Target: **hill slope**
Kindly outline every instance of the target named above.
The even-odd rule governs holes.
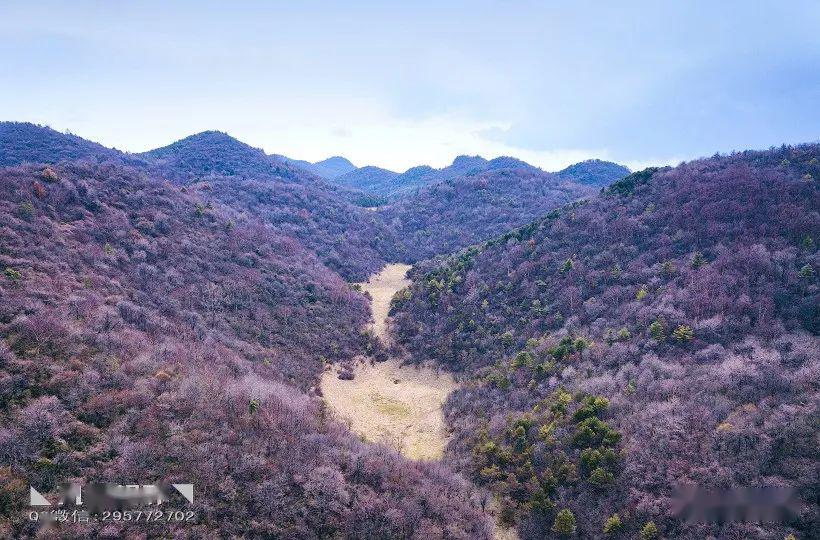
[[[303,160],[293,159],[283,155],[273,153],[272,157],[279,161],[284,162],[297,167],[325,179],[333,179],[356,170],[355,165],[345,158],[340,156],[336,156],[317,162],[313,163]]]
[[[416,194],[402,198],[378,211],[406,246],[406,253],[416,261],[439,254],[451,252],[490,238],[510,229],[524,224],[572,200],[593,193],[592,189],[578,184],[563,182],[547,172],[519,168],[490,171],[444,181],[419,190]]]
[[[602,187],[610,184],[630,174],[630,169],[619,164],[596,159],[592,159],[571,165],[555,174],[563,180],[576,182],[587,185]]]
[[[229,202],[236,205],[229,213],[248,216],[252,208],[263,220],[283,233],[295,237],[318,253],[327,265],[352,281],[361,280],[379,269],[389,257],[392,261],[400,256],[389,240],[392,236],[378,217],[364,208],[380,201],[361,192],[341,186],[327,184],[316,176],[297,167],[278,161],[264,153],[221,132],[211,131],[193,135],[167,146],[136,155],[125,154],[81,138],[31,124],[7,122],[0,124],[0,163],[16,165],[26,162],[51,164],[78,159],[137,167],[152,178],[170,180],[204,190],[218,186],[206,200],[211,206]]]
[[[58,132],[50,128],[22,122],[0,122],[0,167],[12,166],[24,163],[54,163],[64,160],[70,160],[82,158],[109,159],[113,158],[125,159],[124,155],[117,151],[74,135]]]
[[[396,198],[408,195],[420,188],[436,183],[461,177],[474,175],[483,172],[504,169],[519,169],[531,171],[541,171],[522,161],[509,157],[500,157],[489,161],[479,156],[466,156],[462,155],[455,158],[452,164],[439,170],[426,165],[414,167],[401,174],[389,170],[371,166],[360,168],[334,179],[334,183],[352,187],[377,196],[388,198]]]
[[[319,178],[295,166],[280,162],[266,155],[262,150],[253,148],[221,132],[205,132],[184,139],[171,145],[142,154],[162,174],[201,192],[204,199],[214,204],[227,205],[234,214],[260,218],[280,233],[292,236],[316,252],[324,263],[350,281],[362,280],[382,266],[387,258],[397,258],[396,250],[387,242],[392,236],[378,217],[358,204],[367,197],[342,187],[327,184]]]
[[[635,535],[652,520],[665,538],[701,539],[709,536],[780,540],[792,531],[800,538],[818,530],[816,437],[819,399],[817,380],[820,321],[818,289],[820,218],[820,146],[811,145],[695,161],[676,168],[636,172],[585,204],[575,204],[485,244],[415,268],[412,287],[397,298],[393,311],[400,341],[418,361],[434,359],[451,368],[476,374],[473,383],[451,396],[447,416],[456,438],[449,452],[476,481],[498,493],[509,521],[517,521],[523,539],[548,536],[560,508],[574,512],[580,537],[600,538],[606,519],[618,512],[625,534]],[[722,489],[755,485],[796,486],[803,502],[798,516],[782,525],[688,525],[670,516],[674,486],[680,483]]]
[[[330,533],[344,537],[489,537],[482,515],[470,500],[470,488],[439,466],[409,463],[390,451],[363,443],[327,416],[319,401],[309,395],[323,366],[322,360],[344,360],[368,350],[370,340],[359,332],[369,316],[364,299],[292,239],[250,220],[233,220],[197,196],[118,164],[63,163],[46,169],[39,165],[0,170],[0,406],[0,497],[11,520],[0,521],[0,537],[39,537],[36,524],[23,518],[29,483],[53,498],[56,481],[183,481],[195,484],[195,523],[157,525],[157,534],[170,537],[219,538],[229,536],[312,538]],[[91,523],[76,533],[83,537],[125,537],[128,525]]]
[[[438,170],[427,165],[414,167],[403,173],[397,173],[389,170],[371,166],[359,168],[340,176],[333,178],[334,183],[354,188],[377,196],[393,199],[411,195],[418,189],[437,183],[462,177],[476,175],[490,171],[517,170],[534,174],[543,173],[541,169],[513,157],[499,157],[489,161],[479,156],[458,156],[451,165]],[[588,160],[571,166],[555,174],[560,180],[598,187],[606,185],[629,174],[629,169],[615,163],[598,160]]]
[[[205,182],[190,184],[187,188],[200,194],[203,200],[226,207],[228,215],[260,219],[279,233],[294,237],[307,247],[313,250],[326,265],[350,281],[361,281],[380,269],[386,261],[400,259],[402,251],[394,233],[377,214],[347,201],[334,190],[311,183],[303,184],[278,182],[264,179],[241,179],[234,177],[214,177]]]
[[[321,177],[327,179],[332,179],[350,172],[356,169],[355,165],[345,158],[340,156],[335,156],[312,164],[311,171]]]
[[[393,195],[392,186],[395,179],[400,174],[389,170],[373,166],[366,166],[354,170],[333,179],[333,182],[340,185],[346,186],[379,196]]]
[[[151,162],[175,181],[186,182],[209,176],[267,177],[272,176],[287,180],[300,179],[291,166],[280,162],[265,154],[264,151],[241,142],[223,132],[215,131],[206,131],[184,138],[169,145],[139,154],[143,158]]]

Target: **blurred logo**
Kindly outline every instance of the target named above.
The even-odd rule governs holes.
[[[50,500],[30,485],[30,506],[45,509],[52,507],[82,507],[91,513],[116,510],[121,510],[146,506],[159,506],[173,499],[182,499],[192,504],[194,500],[194,484],[175,483],[171,484],[128,485],[123,485],[107,483],[93,483],[85,485],[74,483],[66,483],[60,485],[57,495]]]
[[[767,522],[786,522],[799,514],[800,504],[795,492],[791,488],[765,486],[723,490],[708,490],[693,485],[680,490],[676,497],[672,513],[677,517],[690,523]]]

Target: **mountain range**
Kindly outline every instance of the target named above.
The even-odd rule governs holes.
[[[442,169],[420,166],[399,174],[334,158],[313,164],[268,154],[219,131],[203,132],[145,153],[131,154],[33,124],[4,122],[0,132],[0,537],[33,538],[48,534],[27,518],[29,485],[53,497],[61,480],[194,482],[196,522],[163,524],[166,537],[491,539],[490,509],[523,540],[572,537],[596,539],[811,538],[820,527],[817,507],[820,319],[820,187],[820,145],[810,144],[741,152],[633,172],[615,164],[592,159],[551,174],[513,158],[459,157]],[[360,439],[330,413],[317,382],[330,366],[384,359],[388,348],[368,330],[370,298],[356,285],[393,262],[411,263],[410,285],[392,297],[390,356],[450,372],[460,382],[443,407],[450,444],[439,462],[411,461],[389,447]],[[691,522],[676,514],[679,487],[695,485],[727,497],[758,486],[793,489],[793,506],[776,520]],[[122,538],[134,531],[119,523],[78,524],[74,538]]]
[[[641,170],[611,185],[598,196],[562,207],[524,226],[450,256],[421,263],[412,270],[413,285],[395,299],[392,312],[400,342],[415,362],[433,361],[466,374],[466,382],[448,401],[446,415],[456,434],[450,448],[460,470],[495,493],[509,522],[517,524],[523,538],[550,538],[557,508],[567,508],[577,519],[578,537],[599,538],[607,523],[625,537],[645,537],[640,531],[659,528],[667,538],[784,538],[794,526],[810,536],[820,525],[813,501],[817,491],[818,343],[820,312],[815,270],[820,262],[816,241],[820,228],[820,144],[700,159],[674,168]],[[758,523],[690,524],[674,519],[674,491],[686,484],[716,491],[761,485],[794,487],[803,504],[785,524],[762,527]]]
[[[336,183],[393,200],[414,192],[420,188],[438,182],[495,171],[508,170],[517,170],[529,173],[544,173],[541,169],[513,157],[499,157],[489,161],[479,156],[467,156],[463,155],[455,158],[452,164],[439,170],[425,165],[414,167],[400,174],[383,168],[370,166],[359,168],[332,179]],[[569,167],[555,174],[561,179],[601,187],[617,180],[629,174],[629,168],[613,163],[599,160],[589,160]]]
[[[331,157],[324,160],[313,163],[307,161],[292,159],[282,155],[274,154],[273,157],[290,164],[304,169],[316,175],[325,179],[334,179],[351,172],[357,169],[350,161],[343,157],[337,156]]]
[[[21,123],[1,123],[0,128],[0,148],[4,148],[3,163],[9,166],[29,162],[55,163],[65,159],[92,159],[97,162],[108,160],[142,170],[145,174],[165,179],[200,194],[207,205],[220,205],[225,214],[259,220],[311,248],[328,267],[350,280],[363,280],[389,260],[412,262],[491,238],[507,229],[522,225],[544,212],[592,192],[588,186],[576,179],[584,177],[580,170],[572,181],[566,181],[511,157],[486,160],[478,156],[459,156],[447,168],[416,167],[403,174],[403,187],[431,185],[431,189],[418,189],[389,203],[339,181],[345,174],[328,181],[310,171],[297,161],[269,155],[220,131],[208,131],[189,136],[166,146],[138,154],[124,153],[72,135],[62,134],[48,128]],[[343,158],[332,158],[319,163],[345,168]],[[378,206],[376,213],[366,208]]]
[[[28,511],[29,484],[48,494],[65,478],[93,481],[132,478],[194,484],[197,521],[163,526],[169,537],[212,538],[231,536],[310,538],[332,528],[354,537],[399,537],[419,519],[432,532],[451,525],[475,538],[489,538],[487,521],[470,500],[474,490],[459,477],[434,464],[410,462],[386,448],[364,443],[324,412],[314,387],[324,365],[371,352],[378,344],[360,331],[369,317],[366,299],[291,237],[253,219],[238,219],[219,205],[211,205],[194,190],[182,189],[142,170],[112,161],[80,160],[49,165],[30,164],[0,169],[0,511],[0,536],[10,538],[42,537],[38,523],[16,517]],[[91,522],[80,534],[83,538],[126,537],[121,527]],[[373,515],[374,509],[394,517],[383,523]],[[316,511],[300,511],[315,504]]]

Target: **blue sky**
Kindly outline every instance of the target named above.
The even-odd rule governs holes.
[[[126,150],[142,151],[206,129],[219,129],[267,151],[315,161],[338,153],[361,165],[371,164],[402,170],[422,162],[441,167],[459,154],[513,155],[551,170],[593,156],[637,166],[678,161],[732,150],[820,140],[820,2],[512,2],[308,2],[73,2],[6,1],[0,4],[0,120],[30,120]]]

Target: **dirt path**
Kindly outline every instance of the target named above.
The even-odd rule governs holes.
[[[340,380],[336,368],[322,373],[321,387],[325,400],[336,415],[349,423],[352,430],[369,441],[382,443],[395,448],[411,459],[424,460],[436,460],[441,458],[447,441],[444,419],[441,409],[449,393],[456,388],[456,383],[449,374],[427,367],[400,366],[397,359],[391,358],[387,362],[356,365],[354,380]],[[402,264],[390,264],[361,287],[372,296],[373,329],[376,336],[386,343],[390,341],[388,312],[393,295],[411,283],[405,276],[410,267]],[[496,523],[494,533],[495,540],[519,540],[515,529],[502,527]],[[487,512],[495,518],[498,512],[497,504],[494,500]]]
[[[320,385],[326,402],[337,415],[349,422],[351,429],[370,441],[383,443],[397,449],[411,459],[432,460],[441,458],[447,438],[441,407],[449,394],[456,386],[452,377],[444,372],[439,373],[432,368],[402,367],[395,358],[385,362],[355,366],[355,379],[349,381],[338,379],[336,369],[324,372]],[[395,293],[411,283],[405,277],[409,265],[390,264],[361,287],[372,295],[373,329],[375,334],[385,342],[389,341],[388,314],[391,299]]]
[[[390,338],[387,325],[391,299],[395,293],[410,285],[411,281],[405,277],[411,266],[397,263],[386,265],[384,269],[378,274],[371,276],[367,283],[360,284],[363,290],[369,292],[371,296],[371,308],[374,321],[373,328],[375,335],[385,342],[389,342]]]

